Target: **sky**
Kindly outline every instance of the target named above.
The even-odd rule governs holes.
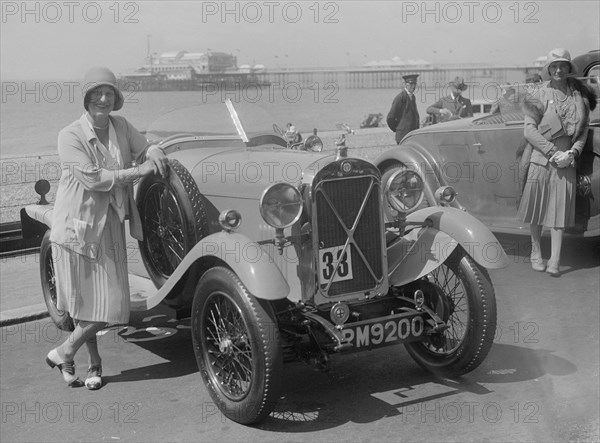
[[[219,51],[237,55],[238,64],[262,64],[269,68],[360,66],[370,61],[392,59],[423,59],[434,64],[460,64],[481,63],[519,65],[529,64],[555,47],[566,47],[574,56],[600,47],[600,0],[580,1],[555,0],[533,1],[312,1],[256,1],[244,2],[198,1],[68,1],[41,2],[1,1],[0,77],[2,81],[38,79],[81,79],[90,66],[105,65],[117,73],[124,73],[142,65],[148,49],[155,53],[185,50],[191,52]]]

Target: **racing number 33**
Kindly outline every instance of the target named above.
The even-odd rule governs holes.
[[[339,281],[350,280],[353,278],[352,269],[352,258],[350,252],[350,247],[348,247],[346,252],[342,256],[343,246],[337,246],[319,250],[320,270],[320,284],[326,284],[331,281],[335,282]]]

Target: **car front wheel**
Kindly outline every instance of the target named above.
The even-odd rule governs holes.
[[[192,306],[192,332],[194,351],[201,375],[212,398],[226,417],[241,424],[250,424],[260,422],[272,411],[279,396],[283,363],[279,332],[272,307],[266,302],[256,298],[250,294],[234,272],[225,267],[214,267],[206,272],[197,285]]]
[[[426,341],[406,343],[406,348],[415,361],[427,370],[441,375],[456,376],[472,371],[482,363],[491,348],[496,328],[496,305],[494,292],[489,275],[468,256],[462,248],[458,247],[443,264],[428,275],[422,283],[427,305],[446,323],[447,329],[429,336]]]

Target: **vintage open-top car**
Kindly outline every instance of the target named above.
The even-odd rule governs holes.
[[[531,84],[513,85],[517,90],[514,96],[515,107],[500,108],[499,113],[441,123],[416,130],[406,135],[399,146],[389,150],[375,162],[383,171],[396,165],[419,170],[426,176],[439,178],[439,184],[451,185],[457,192],[456,206],[467,210],[490,228],[494,233],[529,234],[529,226],[516,217],[520,192],[519,172],[523,167],[519,160],[519,149],[524,139],[524,115],[518,103],[537,86]],[[576,226],[565,231],[571,236],[599,238],[600,234],[600,105],[590,115],[587,142],[583,153],[577,161],[577,175]],[[596,50],[574,58],[573,63],[579,68],[576,74],[600,99],[600,51]],[[431,205],[436,203],[431,197]]]
[[[293,148],[276,132],[254,129],[260,113],[229,102],[215,106],[205,105],[168,114],[149,129],[148,137],[159,137],[171,164],[168,179],[155,174],[139,182],[135,196],[144,227],[144,240],[139,246],[148,277],[130,275],[133,310],[147,310],[163,302],[190,318],[193,344],[200,373],[212,398],[226,416],[241,423],[255,423],[267,417],[280,397],[283,362],[303,360],[325,369],[330,355],[404,343],[414,360],[429,371],[452,376],[466,374],[482,363],[491,347],[496,327],[496,304],[494,290],[487,270],[503,267],[507,262],[503,249],[488,228],[467,213],[453,207],[454,191],[449,185],[430,188],[432,180],[417,171],[394,165],[383,173],[375,164],[349,156],[342,137],[336,150],[323,150],[319,136],[308,137],[303,146]],[[72,324],[68,313],[57,311],[53,267],[53,251],[46,232],[41,248],[41,276],[44,295],[52,320],[67,330]],[[29,205],[22,223],[52,225],[52,205]],[[267,118],[261,127],[268,128],[272,121]],[[428,206],[417,211],[426,197]]]

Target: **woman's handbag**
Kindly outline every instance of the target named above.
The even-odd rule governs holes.
[[[554,112],[545,112],[538,126],[538,131],[543,135],[546,140],[551,141],[561,136],[566,135],[563,127],[562,122],[558,115],[556,107],[552,101],[548,105],[553,107]]]
[[[533,150],[532,145],[528,142],[526,138],[523,138],[517,150],[518,172],[518,182],[519,190],[517,198],[517,207],[519,206],[521,201],[525,185],[527,180],[530,161]]]

